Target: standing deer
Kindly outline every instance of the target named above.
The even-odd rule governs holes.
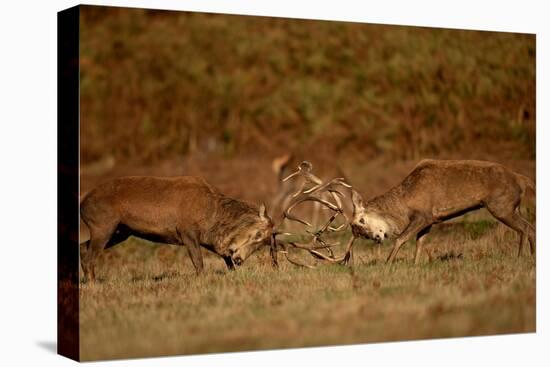
[[[268,244],[272,237],[273,222],[267,214],[263,203],[260,207],[225,196],[201,178],[188,176],[172,177],[141,177],[136,176],[118,178],[102,183],[85,196],[80,207],[81,218],[89,230],[90,238],[87,243],[88,251],[80,257],[85,278],[94,280],[96,263],[99,253],[105,248],[111,247],[125,240],[131,235],[156,242],[186,246],[197,274],[203,272],[203,261],[200,248],[201,246],[221,256],[230,270],[234,268],[233,264],[240,265],[263,244]]]
[[[482,161],[466,160],[422,160],[402,182],[384,194],[365,202],[355,190],[352,191],[353,212],[352,229],[354,235],[374,240],[379,243],[385,238],[397,237],[393,249],[387,259],[387,263],[392,263],[401,247],[409,240],[416,237],[415,265],[418,263],[424,240],[432,225],[464,214],[470,211],[485,207],[497,219],[520,234],[518,253],[519,257],[525,244],[529,242],[531,255],[535,250],[535,231],[532,225],[519,214],[519,206],[527,189],[535,190],[535,184],[528,178],[515,172],[500,164]]]

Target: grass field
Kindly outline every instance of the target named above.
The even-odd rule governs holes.
[[[314,270],[298,268],[281,259],[280,270],[270,268],[267,251],[260,251],[235,272],[227,272],[222,259],[205,253],[206,274],[196,277],[185,248],[166,245],[158,245],[132,238],[126,242],[103,253],[99,272],[102,282],[81,285],[81,358],[86,360],[283,348],[511,333],[535,332],[535,259],[525,253],[519,260],[516,256],[518,238],[516,234],[489,218],[482,212],[453,223],[443,224],[431,231],[427,247],[433,250],[434,260],[429,263],[426,254],[418,267],[412,264],[414,246],[408,244],[400,252],[396,264],[389,269],[383,262],[390,249],[389,243],[377,247],[368,241],[358,242],[353,270],[340,265],[321,265]]]

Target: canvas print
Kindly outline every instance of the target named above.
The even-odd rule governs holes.
[[[74,41],[60,40],[60,51],[69,50],[66,58],[60,57],[60,129],[68,132],[60,150],[60,175],[66,174],[67,210],[60,215],[60,275],[60,311],[60,352],[78,360],[96,360],[243,351],[536,332],[536,175],[535,35],[498,32],[93,6],[81,6],[71,9],[73,22],[60,33]],[[77,167],[62,161],[76,152]]]

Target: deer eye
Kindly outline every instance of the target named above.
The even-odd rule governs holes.
[[[257,232],[255,236],[255,239],[260,239],[262,235],[261,232]]]
[[[365,224],[365,220],[362,218],[358,221],[362,224]]]

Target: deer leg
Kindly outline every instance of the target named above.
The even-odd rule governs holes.
[[[102,248],[100,244],[92,245],[90,240],[85,243],[86,251],[84,252],[80,251],[80,265],[85,279],[88,279],[88,275],[92,275],[95,280],[95,275],[93,270],[95,259],[103,249],[107,249],[116,245],[126,240],[130,235],[130,231],[123,229],[116,229],[111,235]],[[91,260],[91,265],[87,267],[86,262],[90,262]],[[99,247],[97,249],[93,250],[93,246]],[[87,254],[93,252],[91,255]],[[90,273],[90,266],[92,267]],[[91,256],[91,258],[86,257]]]
[[[353,266],[354,259],[353,256],[353,245],[355,240],[355,236],[352,236],[350,239],[346,248],[346,252],[345,255],[343,262],[344,265]]]
[[[528,237],[530,248],[530,253],[531,255],[535,255],[536,234],[534,227],[529,223],[526,223],[528,224]]]
[[[508,213],[504,213],[497,211],[493,208],[488,207],[488,209],[497,219],[510,228],[516,231],[520,235],[520,239],[519,243],[517,256],[520,257],[523,248],[525,243],[529,241],[529,227],[528,222],[523,219],[515,210],[509,211]]]
[[[535,254],[535,240],[536,234],[533,225],[520,215],[519,210],[516,210],[516,215],[519,219],[520,221],[524,223],[525,229],[527,231],[527,235],[529,244],[530,254],[533,255]]]
[[[88,241],[87,250],[84,254],[81,254],[81,264],[85,279],[92,282],[96,281],[95,270],[97,260],[101,252],[109,241],[116,227],[115,225],[112,229],[107,228],[101,229],[90,227],[90,235],[91,239]]]
[[[271,259],[271,264],[273,268],[278,268],[278,258],[277,247],[277,243],[274,236],[272,236],[269,250]]]
[[[534,226],[525,218],[521,215],[521,210],[520,212],[519,204],[515,210],[515,211],[518,217],[520,217],[522,222],[525,224],[527,231],[529,245],[530,253],[531,255],[535,255],[535,241],[536,233]],[[529,214],[530,212],[530,208],[527,208],[527,213]]]
[[[354,263],[354,255],[352,247],[347,254],[345,256],[343,264],[346,265],[350,267],[352,267]]]
[[[187,241],[186,244],[188,251],[189,255],[194,266],[197,274],[198,275],[202,273],[204,269],[204,266],[203,259],[200,246],[198,242],[199,241]]]
[[[90,240],[89,240],[84,243],[80,244],[79,261],[80,270],[82,275],[83,275],[83,279],[86,279],[87,275],[86,271],[84,269],[84,259],[89,248],[90,244]]]
[[[416,237],[416,251],[415,256],[414,263],[416,266],[419,262],[420,255],[422,251],[426,238],[427,233],[430,231],[431,227],[430,225],[419,232]],[[426,250],[428,254],[429,259],[431,262],[431,254]]]
[[[199,241],[198,241],[197,237],[190,233],[181,232],[177,230],[180,242],[179,244],[187,247],[188,253],[195,268],[197,275],[203,272],[204,268],[204,264]]]
[[[223,256],[223,258],[227,266],[228,270],[232,271],[236,269],[235,268],[232,260],[230,256]]]
[[[426,221],[421,217],[415,217],[409,224],[405,230],[396,240],[393,248],[391,252],[386,261],[386,264],[392,264],[399,250],[405,243],[411,239],[420,231],[427,226]]]
[[[514,214],[515,219],[519,222],[524,224],[523,225],[523,229],[527,235],[527,239],[528,240],[524,241],[529,243],[529,251],[531,255],[535,255],[535,228],[524,218],[519,214],[519,210],[517,210]]]
[[[503,218],[503,222],[509,226],[517,231],[521,237],[519,243],[517,256],[520,257],[523,248],[529,239],[527,227],[524,222],[522,224],[522,218],[514,215],[508,218]]]

